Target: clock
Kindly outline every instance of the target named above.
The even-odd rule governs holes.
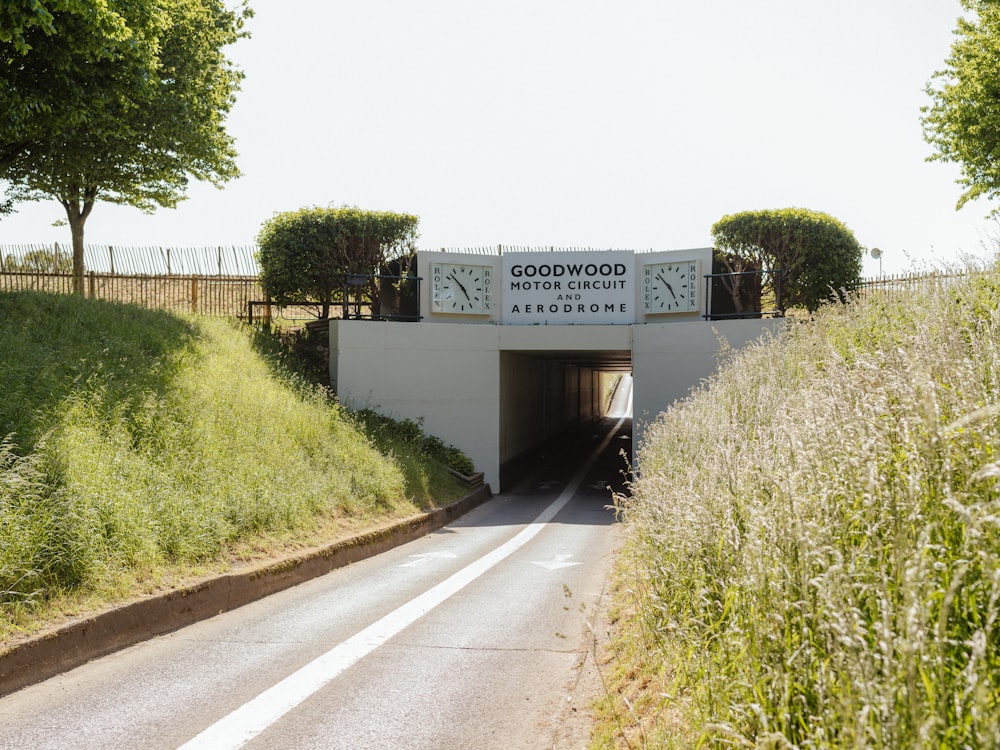
[[[696,259],[658,263],[643,266],[643,293],[642,306],[643,312],[648,314],[697,312],[699,308],[698,291],[700,280],[700,261]]]
[[[493,313],[492,298],[493,266],[459,263],[433,262],[431,266],[431,311],[438,313],[461,314],[480,314],[489,315]]]

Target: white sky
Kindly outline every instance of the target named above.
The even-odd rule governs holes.
[[[135,209],[99,204],[86,224],[87,244],[179,247],[251,244],[264,221],[277,211],[343,204],[419,215],[421,248],[464,248],[505,245],[667,250],[710,246],[710,226],[725,214],[754,209],[802,207],[829,213],[846,223],[864,246],[883,249],[882,272],[899,273],[987,254],[1000,230],[986,215],[993,206],[980,202],[956,212],[958,166],[924,161],[932,152],[922,138],[919,108],[929,101],[923,89],[934,71],[943,69],[960,9],[959,0],[713,0],[506,0],[502,4],[457,0],[253,0],[252,36],[229,51],[248,77],[229,121],[244,175],[221,190],[195,183],[181,207],[147,216]],[[69,242],[69,228],[50,226],[64,215],[55,201],[28,205],[0,223],[0,244]],[[865,258],[865,276],[879,273],[879,262]]]

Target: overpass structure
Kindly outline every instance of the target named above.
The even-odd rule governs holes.
[[[369,408],[396,419],[419,420],[426,432],[464,450],[494,492],[500,492],[508,470],[540,445],[569,430],[587,428],[607,413],[610,385],[618,374],[632,374],[633,445],[639,445],[644,427],[716,370],[721,345],[739,348],[781,325],[781,319],[709,320],[712,248],[642,253],[619,251],[510,252],[493,256],[448,252],[418,252],[420,322],[330,320],[330,371],[332,384],[342,403],[350,409]]]

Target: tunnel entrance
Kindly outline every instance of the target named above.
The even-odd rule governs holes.
[[[631,418],[632,398],[632,354],[630,350],[565,351],[553,350],[539,351],[509,350],[500,352],[499,402],[500,406],[500,469],[499,484],[502,491],[525,477],[535,466],[539,456],[557,450],[561,451],[580,444],[579,436],[591,433],[600,422],[607,418]]]
[[[634,387],[632,429],[633,457],[647,425],[716,370],[721,343],[734,350],[775,332],[781,321],[724,321],[705,326],[684,322],[635,325],[520,326],[390,322],[333,320],[330,329],[330,383],[346,408],[370,408],[393,418],[420,421],[427,433],[464,450],[494,492],[501,490],[501,472],[507,479],[538,446],[590,428],[610,412],[609,384],[616,375],[632,374]]]

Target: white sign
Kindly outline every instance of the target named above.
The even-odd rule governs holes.
[[[632,324],[635,318],[634,254],[626,251],[579,251],[575,252],[538,252],[508,253],[503,256],[503,322],[507,324]]]

